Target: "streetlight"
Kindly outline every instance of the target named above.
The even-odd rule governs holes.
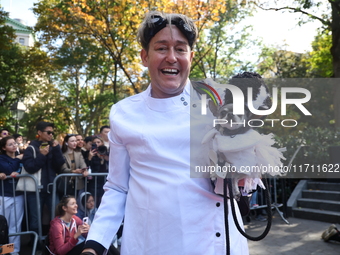
[[[21,120],[22,119],[24,114],[26,110],[26,106],[21,102],[19,101],[15,103],[10,107],[12,114],[16,120],[15,131],[17,134],[19,131],[19,120]]]

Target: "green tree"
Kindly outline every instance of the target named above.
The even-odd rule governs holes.
[[[210,77],[216,80],[222,81],[235,74],[239,70],[244,70],[247,64],[244,60],[240,60],[238,57],[242,49],[244,49],[255,42],[247,40],[250,34],[251,27],[238,27],[238,31],[235,27],[240,21],[250,14],[251,10],[242,7],[235,1],[226,1],[225,4],[227,6],[228,12],[219,12],[219,21],[215,23],[210,29],[202,32],[198,41],[195,51],[195,57],[193,61],[192,68],[191,77],[196,78],[205,78]]]
[[[14,42],[16,37],[14,29],[6,24],[6,20],[9,14],[0,9],[0,93],[1,97],[0,106],[0,115],[8,120],[5,126],[11,126],[14,122],[9,110],[12,104],[20,100],[22,101],[31,99],[39,88],[42,83],[42,75],[46,73],[46,70],[49,66],[49,61],[46,53],[40,49],[38,44],[33,47],[24,47]]]
[[[311,0],[291,0],[286,6],[286,3],[282,4],[276,3],[281,7],[272,7],[273,2],[269,2],[265,0],[256,1],[258,6],[263,9],[268,10],[273,10],[277,11],[284,10],[288,10],[294,12],[301,13],[302,15],[299,24],[306,22],[310,20],[316,20],[320,21],[323,27],[322,33],[326,35],[331,33],[331,39],[332,45],[330,49],[330,53],[332,57],[332,73],[331,77],[340,78],[340,0],[315,1]],[[339,128],[340,126],[340,87],[335,84],[333,94],[334,116],[335,122],[335,126]],[[325,10],[321,15],[317,14],[321,9]]]

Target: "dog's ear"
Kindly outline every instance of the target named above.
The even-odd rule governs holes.
[[[218,111],[219,109],[217,104],[216,104],[211,100],[209,100],[208,105],[210,110],[215,117],[219,116],[218,115]]]

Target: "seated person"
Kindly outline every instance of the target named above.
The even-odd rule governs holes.
[[[80,218],[76,216],[78,206],[74,197],[67,195],[62,198],[56,208],[56,217],[52,220],[50,224],[49,237],[49,248],[50,252],[56,255],[80,255],[82,252],[84,246],[84,242],[78,243],[78,240],[82,234],[85,238],[90,227],[87,223],[83,223],[83,222]]]

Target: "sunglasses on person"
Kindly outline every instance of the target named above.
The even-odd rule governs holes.
[[[147,42],[150,42],[153,37],[161,30],[166,27],[166,26],[169,22],[168,20],[158,15],[154,15],[153,17],[152,15],[151,23],[154,25],[151,27],[146,27],[145,31],[144,32],[144,36]],[[192,30],[181,18],[177,17],[176,18],[171,20],[170,24],[174,25],[184,34],[188,41],[190,48],[192,48],[196,35],[196,31]]]
[[[41,132],[45,132],[49,135],[52,135],[50,134],[54,135],[54,132],[52,131],[43,131]]]

